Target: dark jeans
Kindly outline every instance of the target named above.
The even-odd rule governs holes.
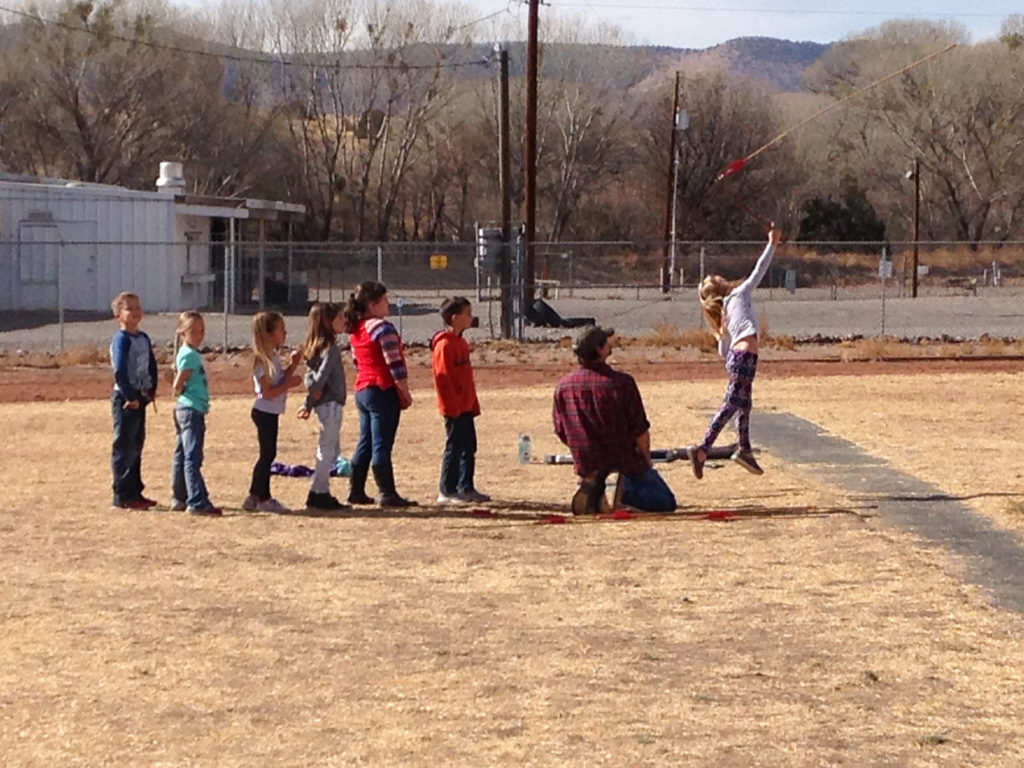
[[[118,506],[142,498],[144,486],[141,477],[141,460],[145,439],[146,408],[141,405],[136,409],[124,410],[125,398],[115,390],[111,398],[111,407],[113,426],[113,437],[111,461],[113,480],[113,503]]]
[[[473,412],[466,412],[455,418],[444,417],[446,436],[446,442],[441,464],[440,485],[440,492],[448,497],[460,492],[474,491],[475,454],[477,447],[477,442]]]
[[[642,475],[631,477],[627,475],[624,479],[624,488],[621,503],[638,509],[653,512],[670,512],[676,509],[676,498],[671,490],[657,471],[653,468],[649,468]]]
[[[357,467],[365,467],[371,464],[375,466],[390,466],[392,450],[400,418],[400,409],[397,391],[394,387],[384,390],[377,387],[368,387],[356,392],[355,400],[360,422],[359,437],[351,463]]]
[[[253,468],[249,493],[257,497],[259,501],[265,501],[271,498],[270,487],[270,470],[276,456],[278,433],[279,415],[258,410],[254,408],[251,412],[251,418],[256,426],[259,446],[259,456]]]
[[[174,411],[174,421],[176,436],[172,465],[172,487],[173,501],[185,503],[189,508],[199,509],[211,506],[208,492],[201,471],[203,461],[205,434],[205,413],[190,408],[176,407]]]

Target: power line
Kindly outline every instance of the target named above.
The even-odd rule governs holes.
[[[628,10],[645,10],[712,13],[737,13],[748,14],[755,13],[785,15],[817,15],[893,17],[900,15],[898,11],[843,10],[822,8],[809,9],[759,7],[720,7],[689,5],[665,5],[603,2],[574,2],[570,0],[564,1],[560,0],[552,5],[564,8],[598,8]],[[958,13],[938,12],[916,12],[907,14],[916,17],[932,17],[956,19],[967,17],[976,18],[1006,18],[1011,13],[974,12],[967,11]]]
[[[0,12],[5,12],[37,22],[74,32],[78,32],[139,46],[189,55],[203,56],[221,60],[291,66],[309,65],[310,61],[298,61],[279,55],[264,56],[221,53],[126,36],[111,32],[99,32],[92,28],[74,25],[55,19],[49,19],[30,13],[6,7],[0,5]],[[447,69],[488,65],[488,59],[475,59],[470,61],[428,64],[371,64],[349,63],[342,65],[331,61],[331,66],[349,70],[365,70],[370,71],[393,70],[397,71]],[[498,14],[492,14],[452,29],[452,32],[465,27],[471,26]]]

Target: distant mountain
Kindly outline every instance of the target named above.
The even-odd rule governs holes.
[[[761,37],[743,37],[691,54],[684,54],[683,67],[721,67],[734,74],[763,81],[775,90],[793,92],[802,90],[804,71],[828,49],[828,45],[811,42],[799,42]]]
[[[723,69],[731,75],[762,81],[771,91],[798,92],[802,90],[804,71],[828,49],[829,45],[811,42],[801,42],[761,37],[740,37],[707,49],[689,49],[658,46],[629,46],[546,44],[542,47],[542,71],[548,74],[562,71],[567,60],[574,60],[579,79],[600,78],[611,85],[626,86],[654,78],[660,79],[667,71],[682,70],[684,74]],[[525,44],[521,42],[509,43],[510,75],[514,77],[522,75],[525,68]],[[490,55],[490,46],[476,46],[472,55],[484,59]],[[460,54],[453,48],[444,47],[450,59],[467,59],[465,51]],[[465,77],[490,77],[486,71],[467,70]]]

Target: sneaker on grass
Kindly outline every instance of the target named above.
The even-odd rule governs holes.
[[[260,501],[256,494],[250,493],[242,503],[242,508],[247,511],[255,511],[259,508]]]
[[[463,498],[461,494],[449,495],[440,492],[435,502],[439,505],[460,505],[468,502]]]
[[[757,462],[752,451],[737,450],[731,455],[731,459],[749,472],[756,475],[763,475],[764,472]]]
[[[468,503],[482,503],[491,501],[491,497],[475,489],[471,489],[457,494],[457,498]]]
[[[273,498],[271,498],[261,502],[258,502],[255,508],[257,511],[283,514],[290,513],[292,510]]]
[[[191,514],[199,516],[222,516],[223,513],[221,509],[211,504],[211,505],[200,507],[189,507],[187,511]]]

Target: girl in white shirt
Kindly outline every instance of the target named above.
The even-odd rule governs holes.
[[[688,451],[695,476],[699,479],[703,477],[703,467],[708,451],[721,431],[732,417],[736,416],[739,445],[731,458],[753,474],[764,474],[753,454],[749,436],[749,420],[752,407],[752,387],[758,360],[758,323],[753,307],[752,294],[767,272],[781,235],[773,222],[768,235],[768,243],[750,275],[743,281],[731,282],[719,275],[709,275],[700,283],[699,294],[703,314],[708,325],[718,341],[720,354],[725,358],[729,379],[723,403],[708,427],[702,443],[691,447]]]

